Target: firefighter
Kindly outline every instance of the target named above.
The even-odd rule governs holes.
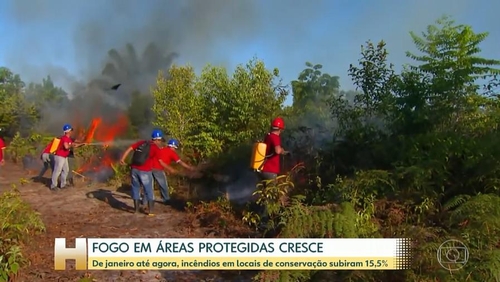
[[[285,130],[285,125],[284,120],[280,117],[276,117],[271,123],[271,127],[270,132],[267,133],[264,139],[264,143],[266,144],[266,157],[264,161],[262,169],[258,173],[260,180],[263,181],[271,182],[275,181],[277,177],[280,172],[281,155],[287,155],[288,151],[284,150],[281,144],[281,133]],[[264,228],[268,216],[266,207],[257,205],[255,205],[257,212],[261,218],[261,224],[260,228]]]
[[[50,168],[53,173],[54,167],[54,155],[50,153],[50,150],[52,146],[53,142],[52,140],[44,149],[42,152],[41,157],[42,162],[43,160],[43,166],[40,172],[36,178],[40,180],[49,168]]]
[[[269,133],[265,136],[264,142],[267,146],[266,153],[266,158],[264,162],[263,167],[259,174],[260,180],[275,180],[280,172],[280,167],[281,155],[287,155],[288,151],[284,150],[281,144],[281,134],[285,128],[285,124],[283,118],[277,117],[272,121],[271,125],[271,129]]]
[[[153,182],[153,177],[152,172],[153,166],[153,162],[158,161],[158,156],[160,152],[160,146],[163,135],[162,131],[155,129],[151,135],[151,140],[141,140],[131,145],[123,154],[120,161],[121,165],[126,165],[126,157],[132,152],[134,152],[132,156],[131,171],[132,198],[134,203],[134,213],[139,212],[141,203],[140,196],[140,188],[143,187],[148,206],[148,215],[154,216],[154,205]]]
[[[196,172],[196,168],[192,166],[181,160],[176,151],[179,146],[179,141],[175,139],[170,139],[166,144],[166,146],[161,146],[159,156],[158,154],[157,160],[153,164],[153,168],[152,172],[153,178],[159,187],[160,193],[163,199],[163,204],[168,205],[170,204],[170,200],[168,188],[168,184],[167,177],[164,170],[166,170],[170,174],[180,174],[179,172],[170,166],[170,164],[175,163],[179,164],[190,172],[190,173],[185,176],[192,177],[197,177],[201,175]],[[143,196],[142,202],[144,206],[146,201]],[[165,142],[165,139],[161,140]]]
[[[60,142],[58,148],[55,153],[54,158],[54,169],[52,175],[52,182],[50,188],[53,192],[58,190],[57,186],[60,175],[60,188],[62,189],[66,187],[66,183],[69,172],[69,167],[68,158],[70,154],[70,149],[80,147],[86,145],[83,143],[77,143],[73,141],[72,137],[73,129],[70,124],[64,124],[63,129],[64,135],[60,137]]]

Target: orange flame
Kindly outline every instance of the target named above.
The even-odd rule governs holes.
[[[102,119],[100,118],[94,118],[91,122],[91,124],[88,130],[87,131],[83,141],[84,143],[88,143],[92,142],[96,130],[99,125],[102,121]]]
[[[105,125],[105,129],[97,131],[95,135],[95,140],[102,142],[110,143],[118,137],[126,133],[128,126],[128,120],[126,116],[122,115],[120,115],[117,120],[113,125]]]
[[[104,123],[101,117],[99,117],[92,119],[90,126],[85,132],[83,139],[82,137],[84,143],[97,142],[102,142],[109,143],[102,146],[102,153],[98,155],[92,156],[90,160],[81,166],[77,171],[78,173],[95,172],[99,171],[104,168],[108,168],[112,166],[114,162],[114,159],[108,150],[110,143],[117,138],[122,136],[127,132],[128,126],[128,120],[126,116],[120,115],[114,123]]]

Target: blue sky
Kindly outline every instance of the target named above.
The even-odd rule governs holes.
[[[368,1],[326,0],[292,1],[236,0],[231,2],[222,0],[205,1],[137,0],[78,1],[74,0],[0,0],[0,65],[9,67],[28,81],[39,81],[49,73],[59,85],[67,88],[72,79],[84,80],[100,71],[107,52],[110,48],[122,48],[127,42],[132,42],[139,48],[143,48],[149,42],[157,40],[162,47],[180,53],[176,64],[191,64],[199,71],[205,64],[222,65],[232,69],[254,57],[264,60],[269,68],[279,67],[284,82],[288,83],[297,77],[306,61],[323,64],[325,72],[339,76],[342,89],[354,88],[346,73],[350,63],[355,63],[359,59],[360,47],[366,40],[378,41],[382,39],[387,42],[391,60],[397,67],[409,62],[405,57],[404,51],[414,50],[408,31],[421,31],[443,14],[451,15],[457,22],[472,25],[477,32],[489,31],[491,35],[483,45],[483,56],[500,59],[500,37],[500,1],[435,0],[407,1],[388,0]]]

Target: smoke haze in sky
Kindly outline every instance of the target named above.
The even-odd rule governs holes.
[[[411,30],[421,31],[443,14],[450,14],[460,23],[471,24],[478,31],[488,31],[492,34],[483,47],[485,55],[499,57],[495,42],[500,40],[499,19],[496,12],[500,10],[500,1],[439,0],[403,1],[390,0],[372,1],[338,1],[316,0],[290,2],[282,0],[271,1],[255,0],[228,1],[222,0],[205,1],[201,0],[174,1],[170,0],[147,0],[68,1],[56,0],[5,0],[0,5],[0,30],[3,36],[0,48],[0,64],[11,68],[25,79],[39,81],[49,73],[59,85],[69,89],[74,81],[87,81],[100,75],[109,49],[116,48],[122,51],[127,43],[131,43],[138,53],[142,53],[148,44],[154,43],[166,53],[175,52],[180,55],[175,62],[179,64],[189,63],[199,70],[207,63],[226,66],[231,69],[237,64],[245,63],[254,56],[264,60],[270,67],[276,67],[280,69],[285,82],[295,79],[304,66],[305,61],[323,64],[325,71],[341,77],[341,88],[353,88],[347,74],[348,66],[359,58],[359,46],[369,39],[376,41],[383,39],[387,41],[392,60],[397,66],[406,61],[403,52],[414,47],[407,33]]]

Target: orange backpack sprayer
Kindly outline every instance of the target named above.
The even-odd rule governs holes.
[[[50,154],[55,154],[55,153],[59,147],[61,139],[59,138],[54,138],[51,145],[50,150]]]
[[[260,172],[260,171],[264,165],[264,163],[266,159],[266,155],[267,145],[262,142],[258,142],[254,144],[250,161],[250,168],[255,171]]]

